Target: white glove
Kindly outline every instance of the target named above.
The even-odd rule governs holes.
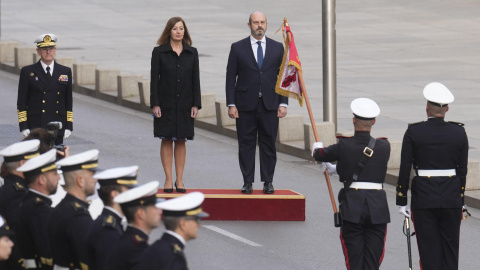
[[[334,164],[336,165],[329,163],[331,162],[323,162],[324,169],[326,169],[328,174],[330,175],[337,174],[336,167],[338,165]]]
[[[408,209],[407,211],[406,206],[399,206],[399,212],[400,214],[405,216],[409,218],[411,217],[410,214],[410,209]]]
[[[27,137],[30,133],[30,129],[25,129],[21,131],[22,135],[25,137]]]
[[[319,148],[323,148],[323,143],[321,142],[314,142],[312,146],[312,155],[311,153],[312,157],[313,157],[315,149]]]
[[[72,132],[71,130],[67,129],[65,129],[64,136],[65,139],[70,137]]]

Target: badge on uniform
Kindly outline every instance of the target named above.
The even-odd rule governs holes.
[[[57,80],[59,81],[63,81],[68,82],[68,75],[60,75],[59,79]]]
[[[32,73],[30,73],[30,76],[33,77],[35,75],[32,71]]]

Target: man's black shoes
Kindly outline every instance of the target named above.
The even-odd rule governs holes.
[[[249,194],[253,193],[253,190],[252,183],[244,183],[244,184],[241,190],[242,193]]]
[[[272,182],[265,182],[264,184],[263,193],[266,194],[273,194],[274,192],[274,188]]]

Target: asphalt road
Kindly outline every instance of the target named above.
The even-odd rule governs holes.
[[[324,179],[318,166],[309,161],[279,153],[276,174],[274,184],[276,189],[291,189],[306,195],[306,220],[301,222],[214,221],[203,221],[199,234],[199,238],[188,243],[185,252],[191,269],[236,269],[240,270],[265,269],[345,269],[344,260],[339,239],[339,230],[333,226],[332,210]],[[135,111],[78,94],[74,94],[74,125],[73,136],[64,142],[71,146],[73,154],[95,148],[100,149],[100,168],[110,168],[118,166],[140,165],[139,178],[141,183],[153,180],[157,180],[163,183],[164,176],[159,157],[159,140],[153,137],[151,114]],[[187,160],[184,181],[187,188],[222,188],[239,189],[243,183],[238,165],[236,140],[203,130],[197,128],[195,140],[187,143]],[[16,99],[18,76],[0,71],[1,98],[0,103],[0,147],[4,147],[21,139],[17,124]],[[402,232],[403,218],[396,212],[394,186],[386,185],[392,220],[388,227],[385,257],[382,265],[383,269],[408,269],[406,238]],[[478,255],[478,244],[480,240],[480,211],[471,208],[472,216],[462,224],[461,233],[460,269],[477,269],[480,262]],[[415,237],[412,246],[414,269],[419,269]],[[159,228],[152,233],[150,241],[158,240],[164,228]],[[339,189],[338,177],[332,176],[332,183],[335,195]],[[254,188],[262,188],[257,176]]]

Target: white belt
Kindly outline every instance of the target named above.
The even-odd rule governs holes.
[[[427,177],[432,177],[447,176],[451,176],[456,175],[456,170],[454,169],[435,170],[425,170],[419,169],[418,172],[418,176]]]
[[[61,266],[55,264],[53,268],[53,270],[70,270],[70,269],[69,267],[65,267]],[[79,269],[74,269],[77,270],[81,270]]]
[[[23,261],[24,267],[28,269],[29,268],[35,268],[35,269],[37,268],[36,261],[33,259],[23,259]]]
[[[351,183],[350,188],[361,189],[376,189],[380,190],[383,189],[383,185],[382,183],[364,182],[352,182],[352,185]]]

